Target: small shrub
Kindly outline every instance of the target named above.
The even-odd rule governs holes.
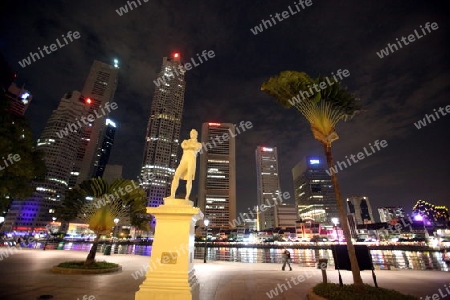
[[[391,290],[382,288],[378,288],[365,284],[362,290],[353,285],[345,285],[341,288],[339,284],[327,283],[329,284],[320,283],[313,288],[314,293],[325,298],[332,300],[362,300],[360,299],[369,300],[418,300],[418,298],[410,295],[406,295],[394,290]]]
[[[64,268],[79,269],[105,269],[116,268],[120,266],[117,264],[104,261],[95,262],[95,263],[89,266],[88,267],[84,266],[84,261],[67,261],[69,262],[64,262],[59,264],[58,267]]]

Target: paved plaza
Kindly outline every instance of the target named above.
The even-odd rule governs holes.
[[[75,259],[83,259],[87,256],[87,252],[52,250],[33,250],[25,249],[16,252],[0,261],[0,300],[31,300],[38,299],[42,295],[52,295],[54,300],[67,300],[86,299],[105,300],[109,299],[118,300],[134,300],[134,295],[144,278],[135,272],[141,270],[143,265],[149,262],[149,257],[133,255],[116,255],[106,256],[97,253],[97,260],[105,260],[122,265],[122,271],[117,273],[98,275],[63,275],[50,272],[50,268],[60,262]],[[200,300],[220,300],[305,299],[307,290],[322,280],[320,270],[310,267],[299,267],[293,264],[293,271],[281,271],[281,264],[243,263],[209,261],[205,264],[200,260],[195,260],[196,275],[200,284]],[[450,272],[431,271],[395,270],[377,270],[376,273],[379,286],[396,290],[421,297],[438,293],[440,288],[445,293],[444,284],[450,284]],[[363,271],[362,275],[365,282],[373,285],[371,271]],[[341,271],[344,283],[352,283],[351,272]],[[336,270],[328,270],[328,277],[331,282],[338,282]],[[2,252],[6,248],[0,248]]]

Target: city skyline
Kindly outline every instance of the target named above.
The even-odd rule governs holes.
[[[405,213],[410,213],[415,202],[420,199],[448,207],[450,195],[445,183],[449,181],[447,154],[449,148],[448,131],[450,117],[443,114],[448,104],[448,63],[445,56],[449,46],[444,42],[449,30],[442,3],[427,4],[412,0],[407,7],[387,1],[362,7],[355,1],[321,4],[315,3],[297,15],[276,24],[255,35],[250,30],[270,15],[291,5],[289,1],[255,6],[249,3],[230,2],[225,4],[202,3],[186,4],[178,0],[172,5],[149,3],[119,17],[114,10],[123,5],[120,1],[100,4],[81,1],[53,9],[53,4],[38,5],[30,1],[20,9],[12,7],[2,21],[3,28],[0,50],[18,75],[17,86],[24,84],[34,97],[25,115],[29,118],[36,139],[41,135],[46,121],[62,95],[82,84],[93,60],[111,62],[115,57],[121,62],[116,98],[120,108],[112,113],[112,118],[121,125],[115,140],[110,163],[124,165],[124,177],[134,179],[139,175],[147,121],[161,57],[177,52],[187,61],[198,61],[204,49],[213,49],[215,57],[196,66],[186,73],[187,87],[181,136],[187,136],[192,127],[199,130],[203,122],[225,122],[238,124],[242,120],[252,121],[254,128],[236,137],[237,161],[237,212],[243,212],[257,204],[254,153],[256,145],[269,144],[278,148],[280,160],[280,183],[282,191],[294,192],[290,171],[304,155],[323,155],[323,150],[313,138],[308,125],[296,111],[283,109],[259,90],[261,83],[283,70],[305,71],[313,77],[348,69],[351,75],[340,81],[361,99],[364,111],[349,122],[338,125],[339,140],[332,144],[335,164],[367,148],[370,155],[338,172],[343,199],[353,195],[365,195],[370,198],[373,208],[392,205],[405,207]],[[440,28],[381,59],[376,53],[397,39],[409,34],[428,22],[436,22]],[[48,45],[70,31],[81,33],[79,38],[23,68],[17,63],[43,45]],[[389,146],[378,152],[370,151],[369,142],[386,140]],[[187,15],[195,14],[201,9],[207,17],[198,24]],[[106,22],[94,22],[85,15],[85,6],[96,16]],[[334,20],[316,24],[319,18]],[[369,13],[374,16],[369,23],[365,17]],[[197,193],[195,180],[193,194]]]

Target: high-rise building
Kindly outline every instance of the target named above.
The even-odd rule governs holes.
[[[88,122],[84,123],[82,129],[82,137],[78,149],[76,162],[73,171],[73,178],[71,178],[71,185],[78,184],[93,177],[95,170],[95,164],[97,151],[101,146],[101,133],[106,125],[106,120],[111,109],[115,92],[117,87],[119,69],[117,60],[114,60],[114,65],[110,65],[99,61],[94,61],[88,75],[81,93],[90,103],[88,114],[94,116]]]
[[[257,187],[257,195],[258,207],[265,206],[265,210],[261,210],[258,217],[259,229],[262,230],[279,227],[278,220],[278,203],[281,193],[279,178],[277,147],[268,147],[258,146],[255,151],[256,163]]]
[[[20,88],[14,83],[12,83],[9,87],[5,93],[5,96],[10,99],[9,110],[10,112],[14,114],[23,116],[30,103],[32,99],[32,96],[29,91],[24,89],[24,85]]]
[[[338,217],[337,205],[333,185],[331,181],[331,177],[326,173],[327,166],[324,158],[316,156],[307,156],[300,161],[292,170],[294,186],[295,200],[299,210],[299,217],[305,221],[311,220],[317,223],[321,223],[332,224],[331,218]]]
[[[353,196],[348,198],[347,199],[347,208],[349,214],[354,214],[356,223],[357,225],[361,224],[365,224],[376,223],[373,217],[372,210],[368,197],[362,196]]]
[[[380,222],[389,222],[394,219],[401,219],[405,217],[406,215],[403,207],[380,207],[377,209],[380,216]]]
[[[94,170],[93,177],[103,177],[106,166],[108,163],[112,147],[114,142],[114,138],[116,130],[116,123],[110,119],[106,119],[105,128],[104,126],[100,135],[100,140],[101,142],[96,152],[94,164]]]
[[[123,166],[121,165],[115,165],[107,164],[104,171],[103,176],[102,178],[109,183],[112,183],[115,179],[122,178],[123,178],[122,171],[123,173]]]
[[[298,221],[298,209],[296,204],[281,204],[276,206],[277,208],[277,217],[276,219],[277,227],[284,229],[289,228],[289,227],[294,228],[296,224],[296,221]]]
[[[236,168],[235,145],[236,128],[234,124],[228,123],[202,123],[201,140],[203,148],[200,154],[199,187],[198,196],[199,206],[204,213],[205,218],[210,221],[209,227],[219,229],[229,229],[232,222],[236,217]]]
[[[9,228],[20,230],[41,230],[52,221],[51,217],[55,208],[63,198],[67,189],[84,180],[92,177],[96,151],[99,147],[99,135],[105,125],[105,120],[112,107],[112,101],[117,85],[118,69],[117,60],[113,66],[98,61],[94,61],[81,93],[77,91],[65,94],[56,110],[52,114],[36,146],[44,152],[47,171],[44,181],[32,182],[36,190],[33,196],[22,202],[13,202],[7,216]]]
[[[56,110],[52,113],[42,134],[37,143],[37,147],[45,153],[45,163],[47,170],[45,181],[37,185],[36,191],[44,194],[47,199],[55,201],[60,200],[69,186],[69,181],[76,158],[77,151],[83,131],[78,125],[79,120],[82,116],[86,116],[90,109],[90,104],[87,98],[83,97],[81,93],[77,91],[65,94]]]
[[[182,115],[184,103],[185,84],[184,73],[179,72],[181,66],[180,53],[176,53],[169,57],[164,57],[161,70],[157,78],[166,78],[165,82],[157,86],[155,90],[147,128],[143,161],[141,172],[142,186],[147,192],[149,199],[147,206],[156,207],[163,203],[163,198],[170,195],[170,186],[178,163],[177,155],[179,148],[179,144]]]
[[[37,147],[45,153],[44,159],[47,170],[44,180],[32,183],[36,190],[33,196],[23,201],[14,201],[10,209],[6,218],[4,230],[44,230],[45,226],[51,221],[51,215],[54,211],[55,206],[59,204],[69,186],[69,181],[74,164],[76,159],[77,149],[81,139],[82,129],[78,126],[79,118],[86,115],[89,110],[89,104],[86,98],[81,95],[79,91],[74,91],[63,96],[57,109],[53,111],[40,138],[37,140]]]

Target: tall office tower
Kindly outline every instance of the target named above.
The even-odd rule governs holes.
[[[217,229],[228,229],[231,227],[229,223],[236,218],[236,168],[235,145],[236,128],[234,124],[228,123],[202,123],[201,140],[203,147],[200,153],[199,188],[198,195],[199,206],[204,213],[205,218],[210,221],[209,227]]]
[[[348,198],[347,199],[347,207],[349,214],[354,214],[356,222],[356,224],[365,224],[376,223],[373,217],[372,210],[368,197],[360,196],[353,196]]]
[[[77,159],[73,171],[73,176],[70,181],[71,186],[78,184],[93,177],[95,169],[96,152],[101,145],[100,135],[106,123],[106,119],[109,113],[113,108],[110,107],[113,101],[114,95],[116,90],[118,78],[118,62],[114,59],[114,65],[110,65],[99,61],[94,61],[91,68],[81,93],[90,103],[88,114],[94,117],[84,123],[83,128],[81,141],[78,148]]]
[[[260,230],[279,227],[278,220],[278,205],[281,199],[282,199],[279,179],[277,147],[266,147],[258,146],[255,151],[256,163],[258,206],[260,209],[263,204],[267,210],[261,211],[258,217],[259,225]]]
[[[80,118],[88,114],[90,107],[90,103],[78,90],[65,94],[56,110],[52,113],[40,138],[37,142],[37,147],[45,153],[45,163],[47,170],[45,181],[38,184],[36,191],[41,192],[47,199],[56,201],[63,197],[66,190],[67,190],[73,166],[75,162],[78,146],[80,142],[82,131]]]
[[[14,114],[23,116],[30,103],[32,99],[32,97],[29,91],[25,90],[23,85],[20,89],[15,83],[12,83],[9,87],[7,91],[5,92],[5,96],[10,99],[9,110],[10,112]]]
[[[123,166],[121,165],[115,165],[107,164],[104,171],[103,175],[103,179],[109,183],[112,183],[115,179],[119,178],[123,178],[122,172],[123,170]]]
[[[45,163],[47,170],[44,180],[32,183],[36,190],[33,196],[26,200],[22,201],[14,201],[6,219],[7,226],[6,230],[42,230],[51,220],[51,210],[57,206],[67,190],[72,169],[76,159],[77,148],[79,144],[82,132],[80,124],[80,118],[87,115],[89,109],[89,105],[86,98],[81,95],[79,91],[74,91],[63,96],[57,109],[53,111],[40,138],[37,140],[37,147],[44,152]]]
[[[277,206],[277,226],[275,227],[279,227],[283,229],[289,228],[295,228],[296,222],[299,218],[298,217],[298,209],[296,204],[286,204],[280,205],[282,204],[278,205]]]
[[[110,119],[106,119],[105,126],[102,130],[100,137],[100,143],[95,156],[93,177],[103,177],[106,166],[108,163],[112,147],[114,142],[114,138],[116,130],[116,124]]]
[[[380,216],[380,221],[383,222],[388,222],[394,219],[397,219],[404,218],[406,215],[403,207],[378,207],[378,212]]]
[[[177,164],[177,155],[179,148],[180,131],[184,102],[185,84],[184,75],[179,72],[181,66],[180,53],[176,53],[169,57],[164,57],[161,70],[158,76],[159,79],[166,78],[164,84],[156,86],[150,113],[147,130],[142,168],[141,171],[141,185],[147,192],[149,199],[148,206],[156,207],[163,203],[163,198],[170,195],[170,188],[171,184]]]
[[[326,161],[323,157],[307,156],[300,161],[292,170],[294,185],[294,189],[296,204],[298,205],[300,218],[305,221],[312,220],[321,223],[332,224],[331,219],[334,217],[338,217],[338,212],[334,189],[330,176],[326,173],[327,165]]]

